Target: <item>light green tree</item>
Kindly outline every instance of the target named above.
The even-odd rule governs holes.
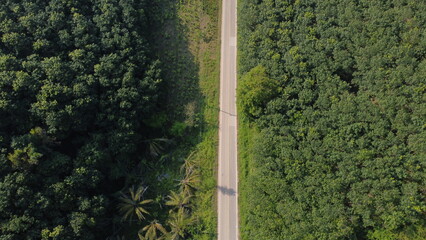
[[[269,78],[265,67],[260,65],[252,69],[241,78],[237,92],[238,96],[239,104],[243,111],[248,117],[252,118],[256,118],[260,116],[267,103],[271,100],[278,94],[279,90],[279,86],[278,82],[273,79]]]

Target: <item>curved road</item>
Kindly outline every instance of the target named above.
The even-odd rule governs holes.
[[[221,46],[221,64],[220,87],[220,103],[219,126],[219,149],[218,172],[218,240],[238,240],[239,233],[238,216],[238,179],[237,156],[237,139],[236,94],[236,70],[237,42],[236,38],[237,22],[237,4],[236,0],[223,0],[222,5],[222,23]]]

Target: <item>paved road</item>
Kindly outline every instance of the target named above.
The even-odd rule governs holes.
[[[220,110],[219,145],[218,180],[218,240],[237,240],[239,235],[238,212],[238,179],[237,156],[237,129],[236,106],[236,43],[237,17],[236,12],[237,4],[236,0],[223,0],[222,7],[221,63],[220,90]]]

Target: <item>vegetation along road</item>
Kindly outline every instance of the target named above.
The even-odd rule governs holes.
[[[238,214],[237,187],[238,183],[237,166],[237,137],[236,100],[236,5],[236,0],[224,0],[222,7],[222,32],[221,63],[220,112],[219,147],[218,193],[218,240],[234,240],[238,239]]]

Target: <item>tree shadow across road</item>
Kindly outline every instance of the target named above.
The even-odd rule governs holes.
[[[234,189],[221,186],[217,186],[217,187],[219,190],[221,192],[226,195],[233,196],[237,195],[236,194],[236,191]]]

